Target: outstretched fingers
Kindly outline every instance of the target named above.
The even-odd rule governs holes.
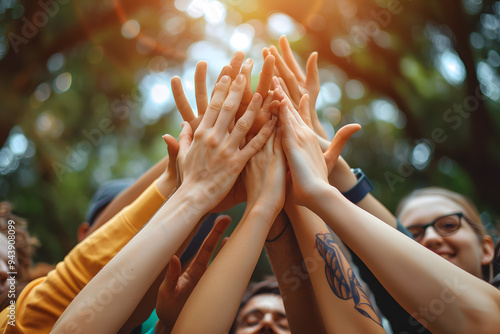
[[[187,122],[182,122],[181,125],[182,130],[179,136],[179,145],[178,156],[183,157],[185,156],[191,145],[193,138],[193,132],[191,127],[189,123]]]
[[[183,120],[187,122],[191,122],[195,117],[190,105],[186,97],[182,87],[182,83],[180,77],[176,76],[171,79],[171,84],[173,96],[178,110]]]
[[[229,93],[223,103],[219,114],[214,127],[215,127],[217,136],[221,137],[226,134],[230,125],[233,121],[238,110],[241,102],[245,87],[245,82],[246,80],[244,74],[239,74],[236,79],[231,85]]]
[[[233,55],[230,61],[231,71],[230,75],[231,79],[231,81],[235,80],[235,79],[240,72],[240,69],[242,65],[245,58],[245,56],[244,52],[240,51],[236,51]]]
[[[327,165],[328,171],[330,173],[338,159],[341,153],[343,148],[349,139],[353,134],[361,129],[361,126],[358,124],[348,124],[339,129],[333,138],[332,142],[327,150],[324,154],[325,161]]]
[[[246,83],[243,96],[241,102],[242,104],[247,105],[249,104],[253,96],[253,93],[251,85],[251,74],[254,63],[253,59],[249,58],[244,62],[240,72],[246,79]]]
[[[264,63],[259,77],[259,81],[256,89],[256,93],[260,94],[265,99],[269,90],[270,90],[271,84],[274,74],[275,58],[271,54],[264,59]]]
[[[279,118],[282,132],[283,144],[283,148],[286,150],[291,143],[298,142],[298,137],[296,133],[295,128],[299,125],[295,119],[295,118],[291,112],[288,107],[288,103],[286,101],[282,101],[280,105],[279,114]]]
[[[285,84],[286,84],[290,94],[290,98],[295,101],[298,101],[302,95],[299,84],[295,75],[294,72],[292,72],[283,59],[279,54],[277,49],[273,46],[271,46],[270,49],[271,54],[276,58],[275,65],[280,73],[280,77],[284,80]]]
[[[208,100],[206,80],[207,70],[207,61],[199,61],[196,67],[194,80],[195,82],[195,93],[198,115],[203,115],[208,105]]]
[[[213,127],[218,117],[219,113],[226,98],[231,84],[231,80],[229,76],[225,75],[220,80],[215,86],[213,96],[207,108],[204,116],[200,124],[199,128],[209,128]]]
[[[176,293],[177,285],[178,281],[181,274],[181,263],[179,258],[174,254],[169,263],[166,275],[164,280],[160,288],[162,293],[168,296],[172,296]]]
[[[294,74],[296,78],[299,82],[304,82],[305,78],[304,74],[296,60],[293,54],[292,50],[288,41],[286,37],[285,36],[281,36],[279,40],[280,49],[281,49],[283,56],[285,62],[288,67]]]
[[[164,140],[167,145],[168,154],[169,158],[167,169],[169,172],[176,173],[176,163],[177,155],[179,151],[179,144],[176,139],[172,136],[166,133],[163,137]]]
[[[203,243],[201,247],[194,260],[187,270],[190,275],[196,280],[198,281],[206,270],[209,261],[213,254],[220,239],[224,232],[231,222],[231,218],[226,215],[222,215],[217,218],[211,231],[206,238]]]
[[[228,140],[231,146],[238,147],[243,140],[253,124],[255,120],[257,113],[259,112],[263,102],[262,95],[255,93],[247,109],[244,114],[240,117],[233,128]]]

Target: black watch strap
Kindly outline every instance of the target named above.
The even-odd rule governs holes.
[[[355,204],[362,200],[373,188],[373,185],[366,175],[362,171],[359,167],[355,169],[351,169],[355,175],[357,179],[357,184],[348,191],[341,193],[349,200]]]

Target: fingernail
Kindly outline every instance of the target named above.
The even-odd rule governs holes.
[[[181,125],[181,129],[183,129],[185,125],[185,122],[182,122]]]
[[[239,74],[236,79],[236,82],[240,84],[243,82],[244,76],[241,74]]]
[[[249,64],[253,63],[253,60],[250,58],[248,58],[245,62],[245,64],[249,65]]]
[[[261,97],[261,95],[257,93],[255,93],[253,97],[252,102],[255,102],[256,103],[260,101]]]
[[[225,75],[221,78],[220,82],[223,83],[228,83],[230,79],[229,80],[229,76]]]

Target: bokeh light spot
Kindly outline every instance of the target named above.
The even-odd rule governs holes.
[[[122,25],[121,30],[122,35],[126,38],[129,39],[135,38],[139,33],[140,31],[140,25],[137,21],[132,19],[127,21]]]
[[[48,59],[47,63],[47,67],[50,72],[55,72],[61,69],[63,66],[65,62],[65,58],[63,54],[59,53],[55,53]]]
[[[250,49],[253,39],[255,33],[254,29],[251,25],[247,24],[243,24],[234,29],[232,34],[230,40],[231,47],[235,50],[241,50],[246,51]]]
[[[58,75],[54,81],[53,86],[54,90],[58,93],[61,93],[66,91],[71,87],[72,81],[72,75],[68,72],[66,72],[59,75]]]
[[[170,91],[168,87],[166,85],[162,84],[156,84],[152,89],[151,94],[153,101],[158,104],[164,103],[168,98]]]

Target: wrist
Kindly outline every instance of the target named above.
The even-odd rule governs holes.
[[[342,194],[349,200],[353,203],[356,204],[362,200],[373,188],[373,186],[371,182],[368,178],[362,171],[361,169],[357,168],[356,169],[352,169],[352,173],[356,176],[357,182],[352,188],[347,191],[343,191]]]
[[[211,202],[208,194],[205,188],[200,185],[191,185],[186,183],[182,183],[171,197],[171,199],[174,199],[186,204],[186,207],[195,215],[200,217],[200,218],[212,208]]]
[[[158,189],[164,198],[168,199],[174,190],[177,184],[177,179],[168,176],[167,173],[162,173],[158,179],[157,186]]]
[[[331,207],[333,203],[329,202],[332,197],[340,196],[340,197],[344,198],[340,191],[334,187],[326,183],[324,183],[317,186],[314,195],[310,199],[310,203],[307,207],[316,213],[320,207]]]
[[[276,205],[269,205],[270,201],[259,200],[254,204],[248,207],[247,208],[249,214],[256,215],[260,217],[263,222],[269,222],[269,227],[270,227],[281,210],[283,208]]]
[[[353,172],[352,172],[350,167],[345,160],[340,156],[337,162],[331,172],[329,176],[329,183],[342,192],[346,192],[356,185],[357,179]]]

